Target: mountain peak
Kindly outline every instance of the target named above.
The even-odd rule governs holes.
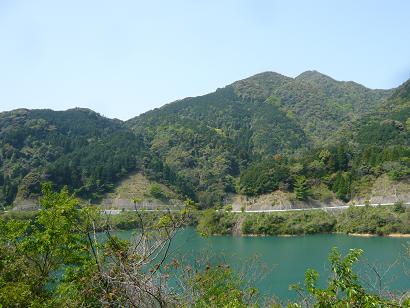
[[[245,99],[260,100],[265,100],[274,90],[288,82],[292,80],[292,78],[288,77],[272,71],[267,71],[252,76],[245,79],[234,82],[232,85],[237,95]]]
[[[330,80],[335,81],[335,80],[327,75],[321,73],[315,70],[309,70],[302,73],[295,78],[297,80],[309,80],[313,81],[322,80]]]

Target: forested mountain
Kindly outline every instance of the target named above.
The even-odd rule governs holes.
[[[271,72],[259,74],[233,84],[236,94],[245,99],[263,101],[268,99],[275,102],[275,104],[301,125],[308,137],[317,143],[321,143],[325,140],[331,140],[342,124],[351,121],[376,108],[392,94],[392,90],[372,90],[354,82],[337,81],[316,71],[307,71],[293,79]]]
[[[233,180],[251,164],[272,155],[279,154],[286,156],[295,152],[320,146],[326,142],[331,143],[332,138],[344,124],[378,108],[391,94],[392,90],[371,90],[353,82],[340,82],[314,71],[308,71],[295,78],[291,78],[272,72],[265,72],[237,82],[204,96],[183,99],[146,113],[128,121],[127,125],[137,133],[143,135],[148,146],[173,170],[191,182],[196,189],[198,199],[202,204],[209,205],[220,202],[225,194],[234,190]],[[278,187],[279,183],[263,184],[271,189]],[[266,192],[266,187],[253,193]],[[281,180],[291,186],[291,180]],[[270,179],[276,177],[270,174],[266,177]]]
[[[278,159],[268,157],[256,162],[247,169],[242,172],[239,183],[242,192],[249,195],[256,195],[273,191],[281,186],[295,192],[296,196],[302,199],[306,198],[309,190],[313,197],[321,199],[334,193],[337,198],[347,201],[354,197],[364,197],[378,177],[386,175],[393,180],[401,180],[408,179],[410,175],[410,79],[394,91],[390,98],[381,102],[377,108],[345,126],[343,130],[339,131],[334,141],[330,144],[317,145],[298,154],[294,154]]]
[[[77,192],[80,196],[94,198],[106,190],[118,179],[141,164],[141,160],[144,156],[144,146],[142,140],[122,126],[121,121],[107,119],[88,109],[75,109],[64,111],[38,110],[30,110],[21,109],[8,112],[0,113],[0,169],[1,203],[10,204],[18,196],[24,198],[40,192],[40,182],[47,180],[53,181],[57,186],[67,185]]]
[[[351,132],[354,136],[353,140],[358,143],[377,146],[396,145],[401,145],[410,146],[410,137],[409,133],[410,125],[410,80],[408,80],[395,91],[389,100],[384,103],[377,109],[373,112],[365,116],[354,123]],[[344,134],[349,136],[349,131]]]
[[[353,82],[341,82],[314,71],[308,71],[293,79],[270,71],[234,83],[207,95],[179,100],[141,115],[126,122],[104,118],[91,110],[78,108],[65,111],[37,110],[22,109],[0,113],[0,204],[9,205],[17,198],[24,198],[38,194],[41,181],[52,181],[58,186],[66,185],[80,196],[91,200],[98,199],[129,172],[140,171],[150,178],[170,186],[183,198],[190,197],[205,207],[221,203],[230,192],[256,195],[278,189],[300,192],[299,197],[307,197],[303,191],[318,187],[332,191],[341,199],[348,200],[353,195],[355,183],[363,176],[374,177],[383,173],[395,174],[395,178],[406,177],[409,152],[409,81],[395,90],[371,90]]]
[[[269,100],[248,102],[242,99],[235,94],[233,87],[229,86],[213,93],[195,98],[189,98],[167,105],[160,109],[152,111],[129,121],[127,125],[137,133],[143,135],[146,142],[150,147],[170,168],[189,181],[196,188],[198,200],[203,204],[210,205],[216,202],[220,202],[225,193],[234,191],[234,177],[238,176],[241,170],[251,162],[267,154],[291,151],[308,145],[308,140],[299,124]]]

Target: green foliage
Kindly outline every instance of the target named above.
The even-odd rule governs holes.
[[[333,199],[334,199],[335,195],[334,194],[324,183],[321,183],[317,185],[313,185],[310,189],[310,195],[311,195],[313,199],[318,200],[322,202],[327,203]]]
[[[322,187],[334,192],[336,197],[347,201],[358,191],[361,178],[373,179],[387,173],[392,180],[403,180],[410,176],[410,161],[409,126],[410,112],[409,81],[395,90],[371,90],[352,82],[340,82],[317,72],[306,72],[295,78],[289,78],[270,71],[245,79],[206,95],[180,100],[125,122],[107,119],[87,109],[73,109],[61,112],[46,110],[18,110],[0,113],[0,206],[11,206],[14,201],[39,196],[41,183],[45,180],[52,180],[59,189],[66,185],[81,198],[96,202],[129,172],[139,171],[150,179],[169,186],[183,198],[187,197],[198,203],[201,209],[221,204],[229,194],[239,192],[248,195],[258,195],[280,189],[291,191],[298,177],[305,177],[309,185]],[[306,198],[303,185],[298,197]]]
[[[161,190],[161,186],[157,184],[152,184],[149,189],[149,194],[153,197],[161,200],[166,198],[166,196],[162,189]]]
[[[111,189],[113,183],[129,172],[141,166],[145,151],[142,140],[137,136],[123,127],[120,121],[107,119],[87,109],[73,109],[62,112],[47,110],[22,110],[0,113],[0,161],[1,181],[0,204],[10,205],[16,197],[25,198],[40,195],[40,183],[46,178],[53,181],[56,186],[61,188],[65,185],[76,191],[79,196],[94,199],[100,198],[103,193]]]
[[[272,72],[262,73],[237,82],[233,84],[236,94],[249,101],[264,101],[270,98],[271,102],[300,123],[306,134],[317,142],[332,139],[340,128],[340,124],[351,121],[359,115],[369,112],[380,106],[382,100],[388,97],[393,91],[371,90],[352,82],[339,82],[327,76],[315,71],[306,71],[294,79]]]
[[[239,184],[241,192],[247,195],[257,195],[273,191],[277,189],[281,183],[286,183],[290,181],[289,176],[289,171],[288,167],[284,161],[279,157],[272,157],[264,160],[251,166],[242,173],[240,179]]]
[[[394,205],[394,212],[398,213],[402,213],[401,214],[405,212],[406,210],[403,204],[403,202],[395,202]]]
[[[182,266],[177,259],[165,264],[151,255],[160,255],[157,245],[165,245],[162,237],[157,243],[154,238],[163,234],[168,236],[174,226],[185,219],[186,212],[174,214],[123,213],[112,218],[130,214],[129,219],[140,222],[134,224],[142,230],[146,228],[150,230],[145,238],[137,236],[135,244],[144,243],[143,249],[136,249],[129,241],[119,239],[109,232],[104,233],[107,237],[99,240],[95,237],[96,227],[108,228],[95,208],[81,206],[78,200],[64,188],[59,192],[53,192],[49,184],[44,186],[40,209],[37,214],[26,217],[14,216],[0,216],[0,307],[78,307],[129,306],[133,303],[144,303],[138,306],[171,306],[216,307],[256,307],[258,303],[257,292],[244,278],[225,265],[213,266],[198,264],[203,270],[193,271],[188,285],[184,285],[185,292],[176,296],[158,292],[156,285],[161,282],[160,291],[167,289],[168,285],[162,281],[172,275],[180,275],[180,270],[166,271],[171,266],[178,268]],[[343,258],[337,250],[333,250],[330,256],[332,274],[326,288],[317,287],[318,273],[312,270],[307,270],[305,282],[306,297],[304,303],[308,302],[314,307],[383,307],[405,305],[409,301],[396,302],[368,292],[360,283],[359,277],[353,270],[353,264],[358,261],[362,251],[353,249]],[[231,232],[237,218],[245,215],[244,228],[253,233],[278,234],[285,231],[291,234],[323,232],[335,225],[334,217],[326,212],[319,211],[265,215],[236,214],[220,211],[206,210],[197,228],[208,234]],[[406,220],[403,226],[409,226],[410,212],[399,205],[389,208],[379,208],[383,211],[377,215],[372,207],[356,208],[345,212],[348,220],[352,220],[352,211],[361,210],[371,219],[380,217],[384,219],[384,211]],[[146,244],[153,240],[153,249],[144,254]],[[159,279],[150,280],[159,269],[164,270]],[[193,207],[193,201],[186,201],[187,208]],[[300,307],[298,303],[289,303],[290,307]],[[304,289],[293,286],[300,293]],[[364,220],[363,215],[356,220]],[[138,292],[138,296],[129,298]]]
[[[231,233],[234,226],[236,222],[235,214],[223,211],[216,211],[212,209],[208,209],[203,211],[202,211],[199,218],[199,222],[197,228],[198,232],[202,235],[227,234]]]
[[[336,232],[365,234],[386,235],[395,233],[410,234],[410,209],[398,204],[394,206],[362,207],[352,207],[340,213],[335,213],[318,210],[270,213],[245,213],[243,214],[209,210],[200,213],[199,217],[198,232],[205,235],[220,234],[231,234],[235,225],[241,223],[242,233],[246,235],[289,235],[308,234]]]
[[[384,299],[377,295],[369,293],[360,283],[358,275],[353,270],[353,266],[359,259],[363,252],[361,249],[351,249],[347,255],[343,258],[336,248],[333,248],[329,258],[331,265],[332,275],[329,280],[326,288],[321,288],[317,286],[319,275],[315,270],[310,269],[306,272],[305,279],[305,287],[308,297],[306,298],[310,303],[312,307],[387,307],[398,306],[398,303]],[[291,288],[300,291],[303,289],[296,285]]]
[[[332,215],[324,211],[302,211],[304,212],[282,213],[271,213],[267,214],[263,213],[253,214],[246,214],[242,224],[242,230],[243,234],[258,235],[287,235],[308,234],[332,232],[334,229],[336,222],[336,218]]]
[[[336,197],[344,201],[348,201],[349,199],[350,185],[349,174],[338,172],[336,176],[336,178],[333,184],[332,189],[336,194]]]
[[[215,267],[208,267],[202,272],[198,272],[192,279],[190,283],[194,295],[193,302],[189,305],[192,307],[231,307],[235,308],[256,307],[255,300],[257,293],[256,289],[248,287],[246,287],[246,282],[228,266],[224,265],[220,265]]]
[[[14,220],[34,220],[37,215],[38,215],[38,211],[7,211],[9,212],[1,213],[0,215],[1,219],[5,221]]]
[[[201,207],[209,207],[221,202],[226,194],[235,191],[235,185],[233,178],[238,176],[241,169],[254,159],[266,155],[294,149],[306,144],[306,139],[303,132],[298,123],[287,116],[287,114],[268,102],[251,103],[235,94],[233,87],[229,86],[213,93],[198,97],[185,99],[165,106],[161,109],[149,112],[131,120],[127,124],[135,131],[142,134],[152,150],[159,154],[161,160],[165,162],[178,176],[188,180],[195,192],[194,198],[200,203]]]
[[[401,145],[408,148],[410,145],[410,131],[407,126],[408,120],[410,117],[410,95],[408,94],[410,90],[410,82],[408,81],[394,91],[393,95],[374,112],[362,118],[354,125],[353,134],[354,137],[358,143],[363,144],[383,147],[391,145]],[[348,133],[348,139],[350,136]]]
[[[311,196],[320,200],[336,197],[344,201],[348,201],[356,194],[360,195],[365,189],[369,190],[375,179],[385,173],[393,180],[400,180],[405,179],[409,176],[410,164],[410,148],[399,145],[382,147],[368,146],[357,147],[341,143],[336,145],[307,150],[300,153],[270,157],[265,158],[258,162],[253,164],[242,172],[239,181],[240,192],[252,196],[270,192],[279,189],[289,190],[293,185],[299,193],[298,188],[304,188],[300,192],[306,199],[308,192],[312,192]],[[308,189],[308,183],[314,183],[313,190]],[[304,184],[302,179],[306,180]]]
[[[339,215],[336,227],[336,231],[347,233],[363,233],[383,235],[393,233],[401,233],[405,234],[410,233],[410,208],[404,209],[399,206],[372,207],[368,206],[364,207],[351,207]]]
[[[301,176],[299,177],[297,177],[295,182],[294,185],[294,192],[297,200],[306,200],[309,194],[309,189],[307,181],[305,177]]]
[[[43,190],[44,196],[41,200],[41,209],[35,217],[26,221],[11,219],[6,221],[0,218],[0,305],[6,307],[21,306],[49,306],[56,303],[53,297],[53,286],[57,282],[54,273],[63,269],[64,265],[69,272],[72,265],[80,268],[89,263],[89,248],[87,244],[85,235],[89,221],[89,217],[93,217],[93,210],[79,207],[78,200],[74,198],[64,189],[58,193],[51,192],[51,185],[46,185]]]

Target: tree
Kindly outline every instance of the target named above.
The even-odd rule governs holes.
[[[350,175],[347,173],[338,172],[334,183],[332,189],[335,193],[337,198],[338,198],[344,201],[348,201],[350,196]]]
[[[221,264],[217,266],[208,266],[204,271],[196,273],[189,282],[191,295],[189,297],[191,301],[187,304],[191,307],[232,307],[237,308],[256,307],[256,300],[257,290],[251,287],[247,287],[245,281],[227,265]]]
[[[295,182],[294,185],[294,191],[295,195],[298,200],[306,200],[309,194],[309,190],[306,178],[304,176],[301,176],[297,177]]]
[[[149,189],[149,192],[151,196],[157,199],[159,199],[161,200],[166,198],[166,196],[161,187],[159,184],[152,184]]]
[[[305,289],[307,294],[303,295],[303,290],[300,286],[296,285],[290,287],[297,292],[302,295],[305,306],[310,307],[401,307],[400,303],[387,300],[377,295],[369,293],[360,283],[359,277],[353,270],[353,264],[357,262],[363,253],[362,249],[350,249],[349,253],[343,258],[337,248],[333,248],[329,257],[331,265],[332,274],[326,287],[322,289],[317,286],[319,275],[315,270],[310,269],[306,272],[305,279]],[[295,304],[290,307],[302,307]]]
[[[68,193],[67,188],[58,193],[52,192],[51,185],[44,185],[43,190],[43,196],[40,202],[41,208],[35,219],[31,221],[19,221],[11,220],[7,222],[0,220],[0,304],[6,307],[35,305],[52,305],[54,300],[52,296],[54,289],[49,287],[55,280],[53,273],[65,266],[68,271],[73,266],[80,268],[90,260],[89,255],[86,236],[90,223],[89,219],[93,211],[88,208],[79,208],[79,201]]]
[[[151,307],[164,307],[176,303],[176,296],[168,286],[169,270],[174,265],[169,257],[171,243],[176,231],[185,223],[190,211],[184,210],[176,214],[167,213],[147,223],[137,210],[136,214],[139,219],[140,231],[132,241],[121,240],[111,233],[111,226],[106,224],[107,217],[102,216],[96,208],[81,206],[78,200],[64,189],[59,192],[53,192],[50,185],[44,185],[40,212],[33,220],[23,221],[13,220],[5,221],[0,216],[0,307],[27,307],[31,306],[60,307],[98,307],[102,306]],[[97,230],[104,231],[97,237]]]

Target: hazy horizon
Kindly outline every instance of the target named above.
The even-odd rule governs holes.
[[[19,2],[6,0],[0,2],[0,88],[2,100],[0,111],[22,108],[64,110],[76,107],[89,108],[105,116],[125,120],[179,99],[206,94],[235,81],[266,71],[273,71],[293,78],[306,70],[316,70],[337,80],[354,81],[370,88],[386,89],[396,87],[410,77],[410,34],[410,4],[399,1],[341,1],[329,3],[323,0],[312,3],[301,1],[262,1],[257,3],[246,1],[209,1],[202,3],[196,1],[148,2],[127,0],[116,4],[106,1],[72,1],[63,3],[46,0]]]

